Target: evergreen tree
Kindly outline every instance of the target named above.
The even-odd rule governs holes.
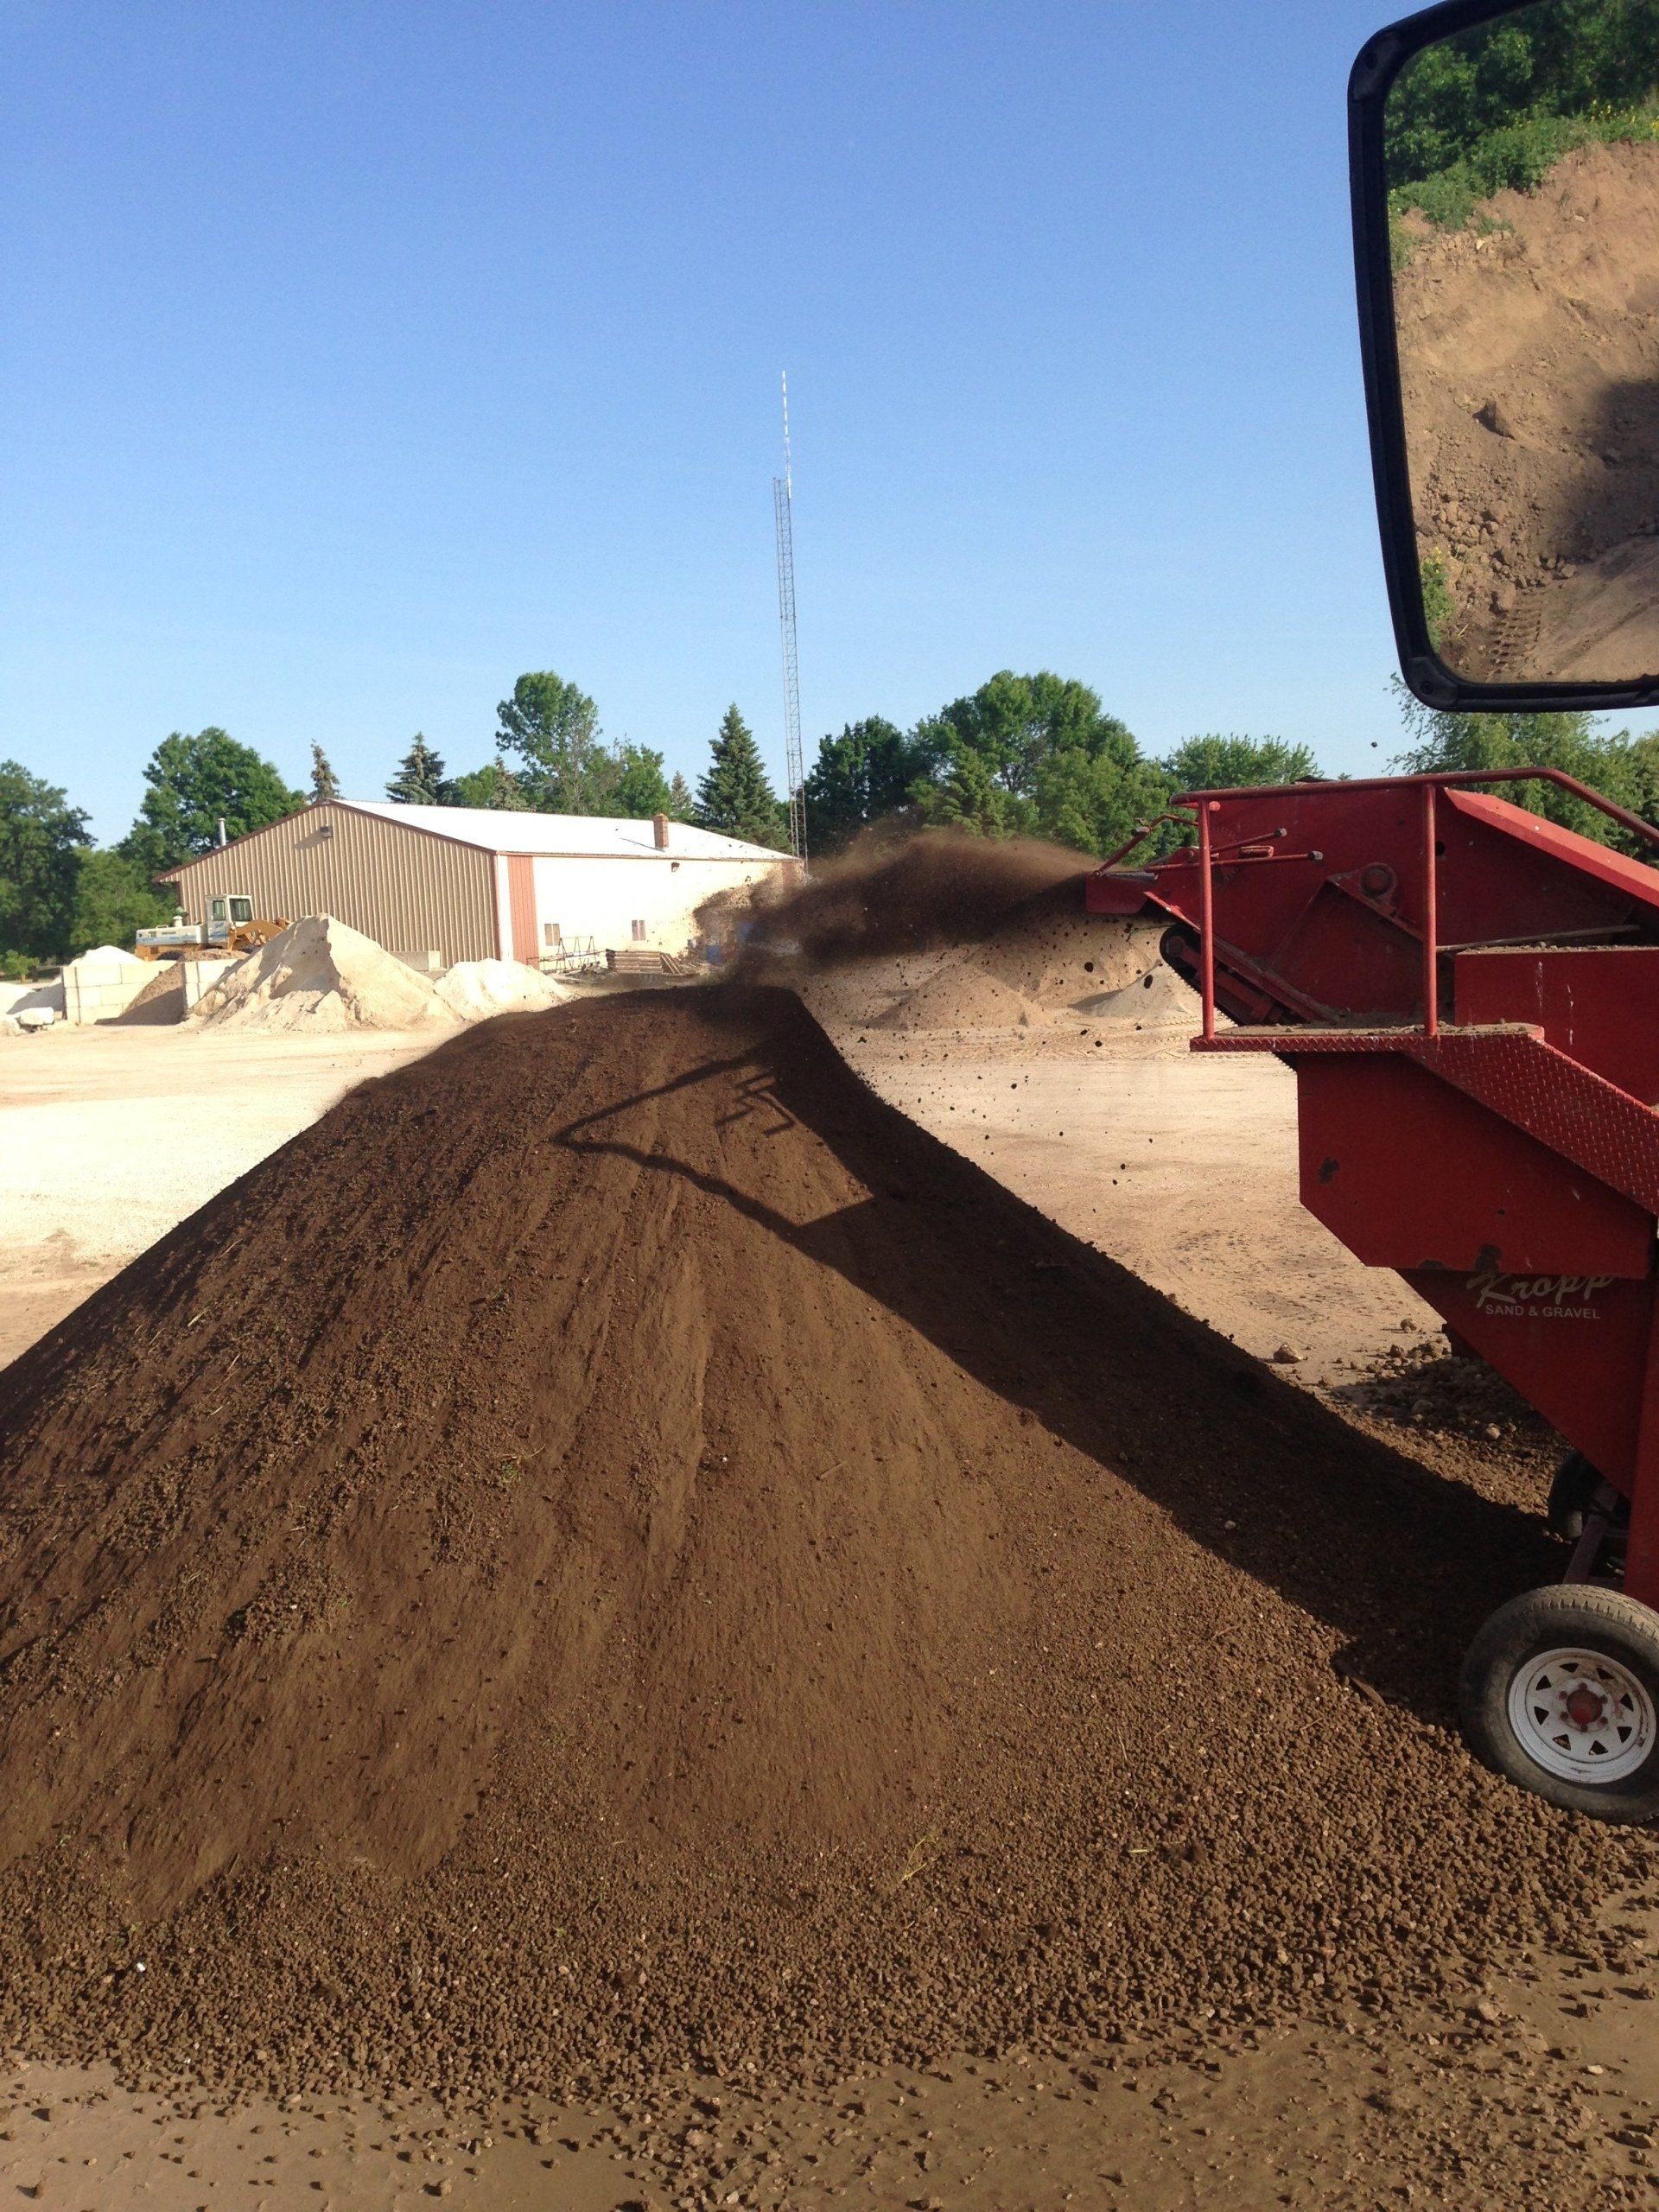
[[[823,736],[804,788],[809,849],[815,855],[835,852],[864,828],[904,808],[912,783],[925,764],[919,750],[894,724],[877,715],[845,726],[839,737]]]
[[[492,762],[442,785],[438,804],[502,810],[526,810],[530,805],[518,779],[506,766],[499,752]]]
[[[723,716],[718,734],[712,741],[710,764],[698,785],[694,820],[701,827],[781,851],[789,849],[784,810],[768,780],[756,742],[734,702]]]
[[[387,798],[402,804],[434,805],[442,803],[442,791],[444,782],[444,765],[441,757],[429,746],[423,734],[416,732],[410,748],[385,788]]]
[[[919,820],[928,826],[948,827],[996,840],[1032,834],[1037,827],[1037,809],[1033,798],[1010,792],[998,778],[992,760],[978,747],[957,742],[932,776],[918,781],[912,794]]]
[[[336,776],[320,743],[314,741],[311,747],[312,763],[310,804],[315,804],[340,797],[340,785]]]
[[[671,819],[689,823],[694,819],[695,800],[683,774],[677,770],[670,782],[668,812]]]

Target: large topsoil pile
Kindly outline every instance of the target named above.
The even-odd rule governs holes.
[[[1440,645],[1451,665],[1469,676],[1618,681],[1659,670],[1659,143],[1589,144],[1563,157],[1534,192],[1503,191],[1484,206],[1471,227],[1448,232],[1409,218],[1410,261],[1395,279],[1395,302],[1417,529],[1422,556],[1443,561],[1459,616]]]
[[[0,1481],[0,2043],[290,2086],[593,2082],[677,2060],[781,2070],[838,2058],[1079,2037],[1158,2015],[1241,2017],[1325,1999],[1372,2005],[1512,1940],[1567,1935],[1593,1898],[1647,1862],[1639,1840],[1559,1815],[1485,1774],[1459,1746],[1448,1706],[1459,1649],[1489,1607],[1556,1565],[1536,1522],[1392,1455],[1264,1372],[871,1096],[790,994],[734,988],[654,993],[496,1020],[364,1087],[136,1262],[5,1374]]]

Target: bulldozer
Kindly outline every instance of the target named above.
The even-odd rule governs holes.
[[[245,894],[227,894],[209,899],[206,920],[191,923],[181,910],[170,924],[137,931],[135,944],[136,956],[147,960],[180,959],[241,956],[258,948],[291,925],[289,918],[257,916],[254,899]]]

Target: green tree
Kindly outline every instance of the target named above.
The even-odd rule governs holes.
[[[87,842],[86,814],[68,804],[66,791],[39,779],[15,760],[0,761],[0,960],[9,957],[14,965],[65,958],[71,949],[73,910],[81,859]]]
[[[309,798],[312,804],[340,798],[340,792],[339,781],[320,743],[314,741],[311,747],[312,767]]]
[[[931,724],[918,725],[917,741],[925,748],[937,742],[939,725],[948,733],[944,750],[953,758],[957,746],[967,747],[986,763],[998,785],[1018,798],[1033,798],[1039,766],[1052,751],[1077,747],[1090,757],[1106,747],[1133,741],[1125,724],[1103,712],[1099,696],[1084,683],[1045,671],[1024,677],[1003,669],[973,693],[946,706]]]
[[[1395,686],[1410,743],[1391,766],[1406,772],[1548,767],[1557,768],[1642,818],[1659,824],[1659,737],[1633,738],[1628,730],[1599,731],[1587,712],[1444,713],[1421,705],[1395,677]],[[1503,786],[1499,795],[1599,842],[1609,843],[1650,861],[1653,849],[1590,805],[1548,783],[1518,782]]]
[[[607,810],[620,817],[639,820],[672,812],[673,793],[664,774],[664,755],[637,743],[625,742],[615,747],[612,757],[616,767]]]
[[[699,826],[774,849],[787,850],[788,839],[784,810],[768,780],[756,742],[734,703],[728,708],[711,746],[711,762],[698,785],[695,818]]]
[[[417,731],[410,749],[385,787],[387,798],[400,804],[433,805],[442,804],[445,779],[443,760],[429,747],[423,734]]]
[[[143,772],[147,787],[137,822],[118,849],[151,877],[217,844],[222,820],[227,838],[235,838],[299,810],[306,804],[303,795],[287,785],[274,766],[218,728],[210,727],[192,736],[175,732],[160,744]]]
[[[518,780],[498,752],[492,762],[445,783],[441,788],[439,804],[503,810],[524,810],[529,804]]]
[[[992,838],[1037,833],[1087,853],[1103,854],[1122,845],[1140,823],[1159,813],[1168,786],[1162,769],[1145,758],[1132,734],[1120,719],[1105,712],[1098,695],[1084,683],[1046,671],[1023,676],[1004,669],[977,690],[918,724],[906,741],[917,770],[908,798],[923,822],[953,824]]]
[[[1049,840],[1103,858],[1127,844],[1141,827],[1153,822],[1166,805],[1171,788],[1166,772],[1157,763],[1142,758],[1131,740],[1127,746],[1103,747],[1091,755],[1080,747],[1062,747],[1051,752],[1037,769],[1035,802],[1038,830]]]
[[[1533,191],[1564,153],[1587,140],[1648,137],[1652,96],[1659,85],[1659,0],[1560,0],[1559,5],[1533,7],[1428,45],[1406,65],[1390,94],[1384,122],[1385,158],[1394,209],[1417,208],[1432,221],[1456,226],[1467,222],[1478,202],[1503,188]]]
[[[952,827],[981,836],[1000,840],[1032,833],[1038,824],[1035,801],[1012,792],[999,780],[989,755],[973,746],[958,741],[950,747],[931,774],[913,785],[912,797],[918,820],[927,826]]]
[[[1273,738],[1256,739],[1243,735],[1210,734],[1185,739],[1162,764],[1173,791],[1216,790],[1286,784],[1317,776],[1319,772],[1313,753],[1305,745]]]
[[[540,810],[601,816],[609,811],[616,771],[614,760],[602,744],[595,702],[552,671],[521,674],[510,699],[499,702],[498,714],[502,749],[516,753],[524,763],[522,779],[530,804]]]
[[[69,929],[69,944],[76,956],[92,947],[105,944],[130,947],[139,929],[168,921],[175,909],[174,897],[152,883],[140,865],[123,852],[111,849],[84,851],[79,856]]]
[[[868,825],[897,814],[907,805],[911,786],[925,766],[917,746],[895,725],[879,715],[844,726],[840,736],[823,735],[804,787],[808,847],[814,855],[833,853]]]
[[[673,820],[690,823],[694,817],[695,800],[683,774],[677,770],[670,782],[668,813]]]

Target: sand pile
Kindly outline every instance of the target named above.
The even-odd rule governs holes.
[[[366,1027],[403,1031],[448,1025],[455,1018],[429,982],[365,935],[327,915],[303,918],[278,933],[212,985],[191,1011],[191,1018],[213,1027],[333,1031]]]
[[[494,1021],[360,1089],[130,1267],[0,1378],[0,2044],[320,2090],[376,2079],[453,2087],[614,2080],[680,2060],[772,2073],[863,2057],[1095,2034],[1144,2018],[1384,1999],[1506,1942],[1570,1932],[1583,1905],[1653,1863],[1649,1843],[1554,1814],[1477,1768],[1450,1725],[1457,1656],[1488,1608],[1557,1563],[1536,1522],[1358,1438],[872,1097],[785,992],[664,991]]]
[[[1082,884],[1060,886],[1027,903],[977,956],[982,965],[1012,988],[1051,1008],[1073,1005],[1132,983],[1157,963],[1161,925],[1089,914],[1083,906]]]
[[[1169,967],[1161,962],[1122,988],[1076,1001],[1077,1010],[1101,1024],[1131,1024],[1137,1027],[1174,1027],[1185,1031],[1197,1030],[1203,1018],[1201,996]]]
[[[469,1022],[492,1018],[502,1013],[543,1010],[564,1002],[570,994],[537,971],[520,963],[491,959],[454,963],[436,983],[437,995],[458,1019]]]
[[[1046,1019],[1040,1009],[969,957],[948,962],[881,1018],[882,1027],[905,1031],[933,1030],[990,1030],[1044,1024]]]

